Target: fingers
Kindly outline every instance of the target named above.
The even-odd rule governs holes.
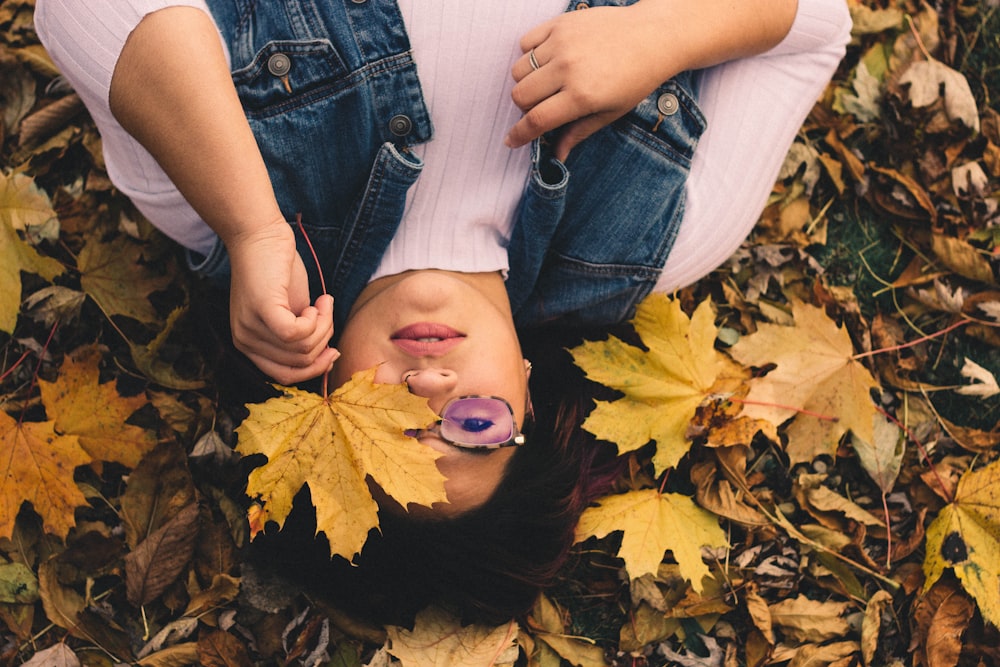
[[[563,58],[549,60],[547,52],[550,44],[544,43],[531,49],[514,63],[511,74],[517,82],[512,90],[512,100],[525,114],[511,129],[505,139],[506,145],[512,148],[521,146],[552,130],[566,126],[563,138],[559,143],[565,149],[555,156],[563,161],[571,148],[621,113],[606,119],[603,113],[609,103],[593,93],[597,85]],[[538,64],[536,69],[531,62],[531,55]]]
[[[315,305],[307,307],[297,316],[284,305],[273,305],[260,308],[257,312],[233,320],[233,339],[236,346],[264,372],[276,380],[286,384],[298,382],[315,377],[329,371],[339,352],[327,346],[333,334],[333,298],[325,294],[317,300]]]
[[[334,348],[326,348],[326,350],[311,363],[307,366],[299,367],[283,365],[267,357],[251,353],[246,355],[261,371],[281,384],[290,385],[316,378],[330,371],[335,361],[340,355],[339,351]]]
[[[566,127],[559,137],[553,150],[553,154],[556,159],[563,162],[567,160],[569,154],[573,148],[585,139],[602,128],[609,122],[602,113],[573,122]]]

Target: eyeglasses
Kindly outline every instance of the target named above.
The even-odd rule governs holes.
[[[485,450],[522,445],[525,441],[524,435],[518,430],[511,405],[504,398],[489,396],[468,395],[451,399],[440,412],[441,419],[427,429],[407,430],[406,435],[414,437],[430,434],[435,435],[453,446],[477,450]]]

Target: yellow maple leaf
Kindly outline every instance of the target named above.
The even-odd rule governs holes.
[[[14,173],[7,176],[0,174],[0,214],[16,230],[27,233],[29,239],[36,240],[42,238],[53,240],[58,237],[58,219],[47,194],[36,185],[33,178],[25,174]]]
[[[100,385],[98,364],[103,356],[98,346],[89,346],[77,351],[75,355],[66,359],[55,382],[39,381],[43,404],[48,414],[55,418],[55,430],[60,433],[79,436],[79,445],[96,461],[112,461],[134,468],[145,453],[151,450],[156,443],[152,435],[147,429],[125,423],[127,419],[137,410],[149,402],[144,395],[124,397],[119,394],[111,381]]]
[[[576,533],[577,542],[592,536],[601,538],[615,531],[623,531],[622,542],[618,552],[631,579],[636,579],[646,574],[656,573],[666,550],[671,550],[678,564],[680,573],[699,593],[703,591],[703,579],[710,574],[701,556],[702,547],[728,547],[728,542],[716,516],[696,505],[691,498],[679,494],[661,493],[654,489],[641,489],[600,499],[597,506],[586,509],[578,522]]]
[[[160,319],[148,297],[152,293],[168,286],[174,277],[169,274],[159,275],[142,262],[144,246],[124,236],[119,236],[109,243],[101,242],[94,239],[89,240],[78,256],[77,265],[81,274],[80,283],[82,288],[99,306],[108,315],[123,315],[145,323],[157,323]]]
[[[926,553],[923,567],[926,576],[925,590],[929,589],[940,577],[946,568],[952,568],[968,593],[975,599],[983,616],[995,626],[1000,627],[1000,461],[996,461],[978,470],[965,473],[959,481],[953,502],[944,507],[926,531]]]
[[[74,515],[75,508],[86,504],[86,499],[74,482],[73,475],[76,467],[90,463],[92,459],[80,446],[76,435],[60,435],[55,431],[53,422],[21,422],[0,410],[0,538],[12,537],[16,517],[23,503],[29,503],[41,517],[46,531],[63,538],[75,524]]]
[[[519,626],[513,620],[495,628],[476,625],[462,626],[458,619],[437,607],[432,607],[417,613],[412,630],[393,626],[387,626],[388,651],[406,667],[499,667],[512,666],[518,657],[517,639]]]
[[[361,550],[370,529],[378,526],[377,508],[365,480],[369,474],[378,485],[404,507],[411,503],[426,505],[446,501],[443,476],[434,463],[439,454],[403,433],[408,429],[424,428],[438,419],[425,400],[410,393],[403,384],[374,384],[376,368],[358,372],[326,400],[320,395],[282,386],[283,395],[250,407],[250,414],[237,430],[240,439],[236,450],[245,455],[258,453],[266,455],[269,462],[250,473],[247,493],[262,500],[258,524],[271,520],[282,526],[292,507],[293,496],[307,483],[317,515],[317,530],[326,533],[332,553],[350,559]]]
[[[591,380],[623,392],[625,397],[612,401],[599,401],[582,426],[597,437],[617,444],[620,453],[636,450],[652,440],[656,441],[657,448],[653,461],[657,475],[675,466],[691,447],[686,432],[698,406],[712,393],[717,380],[729,367],[730,362],[713,348],[717,333],[711,303],[702,301],[689,320],[678,302],[663,294],[653,294],[641,303],[632,322],[648,352],[612,336],[606,341],[587,342],[571,350],[575,362]]]
[[[21,271],[38,274],[48,281],[63,273],[64,268],[58,261],[41,255],[31,246],[21,239],[6,216],[0,215],[0,283],[3,287],[0,291],[0,332],[13,333],[20,307],[21,293]]]
[[[743,413],[748,416],[769,421],[776,425],[794,417],[787,430],[788,440],[787,452],[792,464],[811,460],[820,453],[834,455],[841,437],[849,430],[866,442],[873,441],[873,424],[877,413],[869,392],[880,387],[868,370],[855,358],[852,343],[846,330],[836,325],[821,309],[799,301],[792,301],[795,326],[787,326],[764,323],[759,326],[758,331],[744,338],[731,348],[731,355],[741,363],[754,366],[776,365],[775,369],[752,382]]]

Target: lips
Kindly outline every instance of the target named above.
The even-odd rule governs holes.
[[[393,333],[390,338],[394,344],[407,354],[418,357],[435,357],[442,356],[459,344],[465,339],[465,335],[447,326],[434,323],[415,323]]]

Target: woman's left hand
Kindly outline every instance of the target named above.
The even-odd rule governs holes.
[[[662,40],[651,46],[649,26],[642,26],[643,13],[633,5],[624,7],[595,7],[565,13],[530,30],[519,42],[525,54],[515,62],[511,72],[516,82],[512,92],[513,101],[525,114],[508,133],[507,145],[517,148],[554,129],[565,125],[553,152],[558,159],[565,160],[571,149],[585,138],[628,112],[659,85],[682,70],[671,71],[670,58]]]
[[[790,29],[797,13],[797,0],[640,0],[628,6],[591,7],[570,11],[537,26],[524,35],[519,43],[524,55],[516,61],[511,71],[516,83],[512,92],[513,101],[525,114],[510,130],[505,143],[514,148],[525,144],[547,132],[563,126],[553,154],[564,161],[573,147],[585,138],[628,112],[661,84],[683,71],[707,67],[739,57],[762,53],[780,42]]]

